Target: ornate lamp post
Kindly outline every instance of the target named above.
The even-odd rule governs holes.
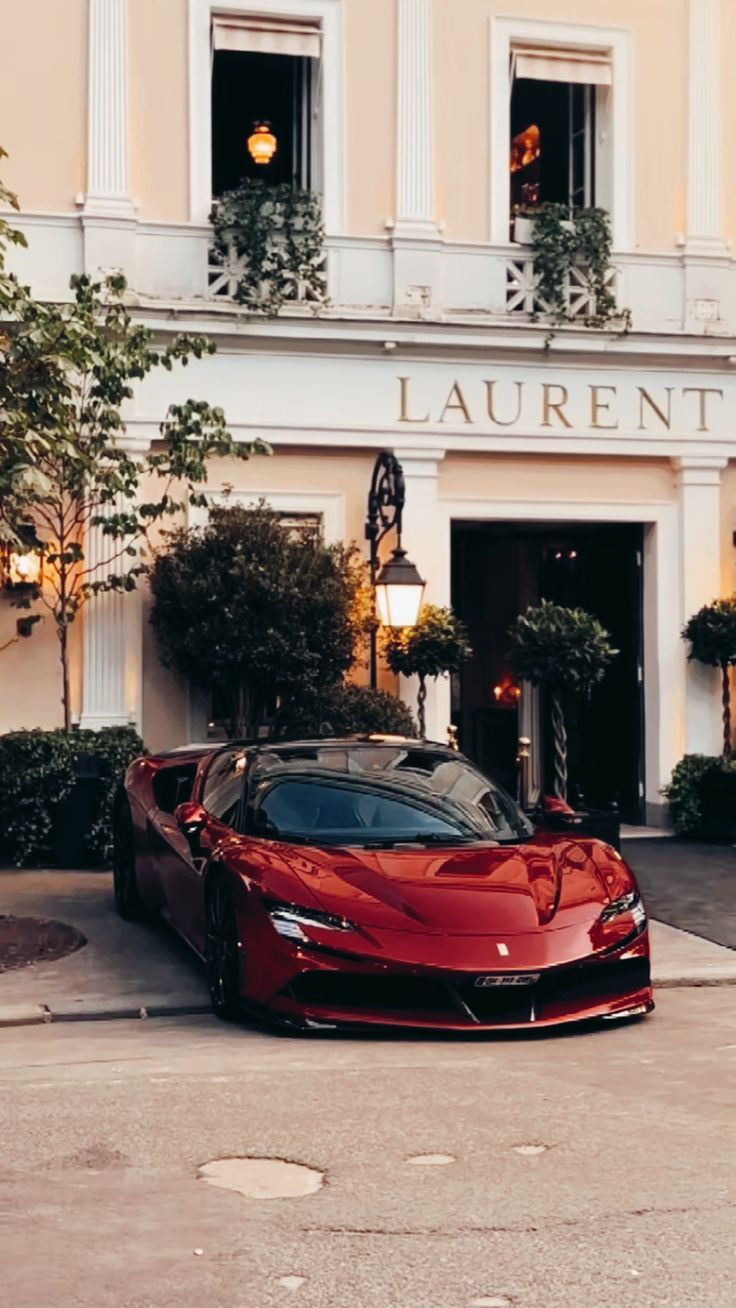
[[[401,543],[402,517],[405,500],[405,484],[401,465],[392,453],[382,452],[376,459],[368,498],[365,535],[370,547],[370,575],[376,613],[370,635],[370,684],[374,690],[377,686],[377,632],[379,624],[395,627],[408,627],[417,625],[425,584],[414,564],[410,561]],[[379,547],[386,535],[396,529],[397,542],[388,561],[379,569]]]

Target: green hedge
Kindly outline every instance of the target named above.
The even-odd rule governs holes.
[[[303,702],[286,710],[278,724],[278,733],[308,737],[331,735],[340,737],[355,734],[385,734],[400,735],[416,738],[417,725],[408,707],[395,696],[387,692],[347,683],[343,683],[325,690],[313,704]]]
[[[673,771],[671,782],[663,792],[668,801],[671,820],[677,835],[696,837],[703,834],[703,791],[714,774],[724,772],[729,773],[736,770],[736,760],[727,761],[721,756],[711,756],[692,754],[683,757]]]
[[[121,775],[130,762],[144,752],[143,742],[132,727],[111,727],[99,731],[77,730],[67,735],[62,731],[19,731],[0,736],[0,857],[16,866],[40,865],[48,861],[52,845],[55,819],[60,805],[71,794],[76,778],[76,763],[81,754],[94,754],[98,759],[99,781],[96,790],[93,821],[84,838],[90,861],[104,862],[109,860],[112,850],[111,816],[114,794]]]

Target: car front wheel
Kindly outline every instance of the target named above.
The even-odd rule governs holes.
[[[240,964],[237,922],[230,886],[225,876],[218,873],[209,885],[206,904],[206,926],[205,959],[207,980],[213,1012],[223,1021],[232,1021],[239,1017],[241,1010],[240,987]]]

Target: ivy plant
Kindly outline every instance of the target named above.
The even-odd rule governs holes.
[[[285,183],[274,185],[257,179],[247,180],[218,199],[211,212],[214,236],[213,259],[224,267],[231,263],[234,255],[240,263],[236,299],[254,313],[274,316],[286,302],[308,301],[315,309],[327,303],[325,236],[320,200],[314,193]]]
[[[531,607],[517,618],[510,631],[511,644],[508,656],[510,666],[518,678],[546,688],[550,694],[554,737],[555,778],[554,789],[559,798],[567,801],[568,769],[568,743],[563,704],[564,693],[587,697],[594,686],[602,680],[609,665],[618,652],[611,646],[609,634],[595,617],[579,608],[569,609],[543,599],[538,607]]]
[[[689,659],[720,669],[722,681],[723,731],[723,757],[729,758],[732,751],[731,701],[729,668],[736,666],[736,595],[729,598],[719,599],[705,606],[692,616],[682,631],[682,638],[690,643]]]
[[[428,676],[434,679],[460,669],[462,664],[472,653],[465,626],[450,608],[425,604],[414,628],[388,629],[383,642],[384,657],[391,671],[408,677],[417,676],[419,680],[418,704],[419,737],[424,738],[426,733],[425,708],[427,693],[426,683]]]
[[[604,210],[596,207],[573,209],[565,205],[548,203],[526,211],[526,216],[533,218],[532,241],[535,271],[538,278],[537,293],[548,307],[549,314],[556,321],[560,322],[570,318],[569,297],[570,274],[573,266],[582,266],[589,284],[596,311],[585,319],[588,326],[601,326],[619,317],[627,324],[630,316],[627,310],[619,310],[610,283],[612,236],[609,214]]]

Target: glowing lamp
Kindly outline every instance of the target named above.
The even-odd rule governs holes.
[[[402,628],[416,626],[421,607],[425,584],[414,564],[409,560],[404,549],[395,548],[388,562],[382,567],[376,581],[376,604],[381,624],[388,627]]]
[[[254,125],[253,131],[247,141],[248,152],[256,165],[269,165],[278,149],[278,143],[277,139],[271,130],[271,124],[265,121],[258,121]]]
[[[36,538],[32,527],[23,526],[20,530],[20,542],[16,544],[8,543],[0,553],[0,568],[1,576],[0,583],[9,589],[38,587],[41,583],[43,574],[43,555],[40,549],[31,545],[29,541]],[[29,544],[24,548],[26,540]]]

